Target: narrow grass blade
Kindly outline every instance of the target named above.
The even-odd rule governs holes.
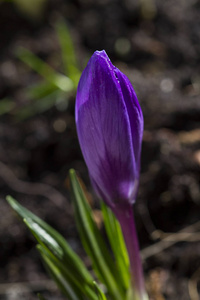
[[[46,268],[48,272],[64,295],[70,300],[83,300],[83,296],[82,298],[80,293],[80,295],[74,290],[72,285],[71,284],[65,277],[57,265],[53,262],[51,258],[46,252],[42,246],[38,245],[38,247],[37,247],[40,253]]]
[[[112,258],[93,219],[91,209],[86,200],[85,196],[77,178],[74,170],[70,170],[70,180],[74,203],[75,213],[76,220],[79,231],[83,245],[87,253],[90,257],[92,261],[93,267],[97,274],[99,278],[106,286],[110,294],[115,300],[124,299],[124,291],[122,290],[121,283],[118,279],[118,275],[116,267]]]
[[[82,281],[78,281],[76,274],[75,274],[66,266],[61,263],[46,247],[42,245],[38,245],[37,247],[40,252],[44,257],[44,254],[59,271],[63,278],[65,279],[72,290],[74,294],[76,294],[79,300],[84,299],[87,297],[91,300],[97,300],[98,298],[94,291]]]
[[[53,107],[57,103],[59,98],[61,95],[61,91],[59,91],[58,89],[43,98],[33,101],[28,105],[21,108],[16,113],[16,115],[17,119],[22,120],[26,119],[38,114],[43,113],[47,111]],[[66,97],[64,100],[66,102],[68,101]]]
[[[94,280],[93,284],[94,283],[95,290],[98,296],[98,300],[107,300],[106,296],[105,295],[96,282]]]
[[[63,237],[55,230],[42,220],[26,209],[10,196],[8,196],[7,199],[8,202],[11,206],[24,221],[25,218],[25,222],[37,240],[43,247],[45,246],[55,257],[60,264],[67,267],[73,277],[77,281],[82,283],[82,288],[84,288],[84,293],[92,295],[93,293],[93,279],[81,260],[76,254],[70,247]],[[90,298],[95,300],[95,298]]]
[[[17,56],[25,63],[31,68],[46,79],[48,81],[57,87],[61,90],[66,92],[70,92],[74,90],[74,85],[71,79],[53,70],[49,65],[44,62],[38,57],[30,51],[24,48],[19,48],[17,52]]]
[[[129,259],[123,236],[120,226],[120,225],[112,211],[107,207],[105,203],[102,202],[101,205],[102,212],[106,231],[109,241],[115,257],[118,268],[119,275],[121,276],[121,280],[123,283],[125,289],[127,290],[130,284],[129,260]]]
[[[58,90],[58,87],[57,87],[53,84],[46,81],[45,82],[39,83],[36,84],[36,85],[28,87],[26,90],[26,96],[31,99],[35,100],[36,99],[40,99],[45,97],[53,93],[57,90]]]
[[[57,22],[56,27],[56,29],[60,43],[61,47],[62,55],[63,62],[65,70],[65,75],[67,76],[74,82],[75,86],[77,86],[81,74],[79,68],[76,57],[72,39],[68,28],[66,24],[62,18],[61,20]]]
[[[69,265],[66,265],[54,255],[51,251],[41,240],[39,236],[38,231],[41,231],[41,228],[38,228],[37,224],[31,221],[33,220],[29,219],[25,219],[24,221],[28,228],[29,228],[33,235],[39,243],[37,247],[38,249],[44,253],[59,270],[62,275],[67,281],[70,286],[76,294],[80,294],[83,295],[88,296],[89,299],[93,300],[97,300],[97,298],[94,292],[91,287],[91,284],[88,284],[88,282],[80,281],[79,273],[78,275],[77,273],[77,269],[74,273],[74,269],[69,268]],[[80,300],[81,299],[83,298],[79,296]]]
[[[67,94],[48,82],[43,83],[37,86],[27,89],[26,93],[27,97],[35,101],[31,101],[28,105],[22,107],[18,110],[16,110],[15,114],[16,116],[20,121],[31,117],[35,115],[43,113],[47,111],[53,107],[56,106],[58,110],[64,110],[68,107],[69,101],[68,94]]]

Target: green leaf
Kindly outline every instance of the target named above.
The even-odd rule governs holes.
[[[37,114],[40,114],[45,112],[52,108],[55,105],[57,109],[62,111],[66,110],[67,107],[69,102],[67,95],[62,92],[58,90],[55,90],[55,91],[44,97],[40,99],[37,99],[26,106],[23,107],[16,111],[16,115],[17,119],[22,120],[29,118]]]
[[[80,293],[77,293],[77,291],[73,286],[66,278],[60,268],[54,262],[51,257],[40,244],[37,247],[40,253],[46,268],[48,272],[53,279],[55,281],[59,288],[66,297],[70,300],[83,300],[83,298]]]
[[[71,79],[53,70],[49,65],[44,62],[38,57],[30,51],[22,47],[18,49],[17,54],[18,57],[31,68],[46,79],[49,82],[54,85],[61,90],[65,92],[70,92],[74,90],[74,85]]]
[[[126,291],[129,287],[130,283],[129,260],[129,259],[128,255],[123,236],[120,225],[112,211],[108,208],[104,202],[102,202],[101,205],[102,212],[104,220],[104,223],[107,235],[112,249],[115,257],[118,268],[118,272],[121,277],[121,282],[122,280],[125,289]]]
[[[58,90],[58,87],[57,87],[53,84],[46,81],[45,82],[39,83],[36,84],[36,85],[28,87],[26,90],[26,96],[31,99],[40,99],[45,97],[53,93],[57,90]]]
[[[32,102],[26,106],[23,107],[19,109],[16,113],[16,115],[17,119],[22,120],[26,119],[38,114],[43,113],[47,111],[53,107],[57,102],[60,95],[60,91],[58,90],[55,91],[43,98],[35,100],[36,101]],[[65,99],[65,102],[67,102],[67,99]]]
[[[69,102],[68,98],[68,94],[67,94],[59,89],[54,85],[48,82],[44,82],[31,87],[27,88],[26,93],[25,93],[27,97],[31,99],[32,101],[23,107],[20,108],[15,112],[17,119],[22,120],[26,119],[38,114],[46,112],[54,106],[56,106],[58,110],[66,110],[67,107]]]
[[[98,300],[107,300],[106,296],[105,295],[101,289],[95,281],[93,282],[94,284],[95,290],[98,296]]]
[[[51,261],[54,265],[58,269],[60,273],[66,280],[72,289],[74,293],[78,296],[80,300],[82,299],[82,295],[88,296],[90,300],[97,300],[97,298],[95,294],[90,285],[83,281],[80,281],[79,278],[75,272],[69,268],[56,258],[50,250],[38,239],[37,239],[40,244],[37,247],[40,252],[41,253],[46,255]],[[25,222],[35,237],[35,234],[32,228],[32,224],[31,224],[30,220],[25,220]]]
[[[92,261],[93,267],[96,273],[99,278],[106,286],[109,292],[115,300],[124,299],[124,290],[122,289],[121,282],[117,280],[118,278],[118,272],[112,258],[102,237],[92,217],[92,212],[90,207],[88,204],[82,189],[77,178],[74,170],[70,170],[70,180],[74,203],[76,221],[83,245],[87,253],[90,257]]]
[[[61,20],[57,22],[56,27],[56,29],[60,43],[61,46],[62,56],[63,61],[65,70],[65,75],[68,76],[74,82],[75,86],[77,86],[81,74],[79,68],[76,57],[72,39],[68,28],[66,24],[62,18]]]
[[[46,246],[46,252],[49,251],[48,253],[51,253],[51,258],[54,257],[54,265],[56,259],[57,267],[64,266],[68,269],[64,271],[67,278],[77,286],[77,282],[81,282],[81,288],[83,293],[90,296],[90,299],[96,300],[96,298],[93,289],[93,279],[81,260],[71,248],[65,240],[59,233],[46,223],[42,220],[26,209],[10,196],[7,196],[7,201],[11,206],[24,221],[36,239],[43,248],[43,250]]]

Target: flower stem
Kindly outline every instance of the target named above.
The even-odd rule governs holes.
[[[121,209],[115,210],[115,214],[121,226],[127,249],[129,256],[130,263],[130,267],[132,290],[133,299],[136,300],[148,300],[148,298],[147,294],[145,290],[144,278],[143,273],[141,261],[139,249],[139,245],[136,230],[133,212],[132,206],[130,205],[125,209]]]

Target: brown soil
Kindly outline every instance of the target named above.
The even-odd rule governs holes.
[[[200,81],[199,73],[200,61],[200,1],[161,1],[105,0],[89,1],[77,0],[73,1],[51,0],[47,4],[41,18],[37,20],[20,13],[12,3],[5,2],[0,5],[0,98],[12,97],[21,108],[27,101],[24,88],[42,79],[16,58],[15,51],[19,45],[31,50],[58,70],[62,70],[59,45],[53,25],[56,20],[61,14],[68,23],[75,45],[76,53],[82,67],[93,51],[105,49],[112,60],[131,80],[137,93],[144,113],[145,127],[143,146],[140,188],[135,210],[139,238],[144,260],[144,268],[148,290],[152,300],[195,300],[199,299],[200,257],[199,219],[200,209]],[[72,247],[89,264],[82,249],[75,226],[67,185],[67,171],[72,167],[78,171],[90,191],[91,189],[86,167],[83,161],[77,140],[74,119],[74,97],[72,97],[66,110],[60,111],[54,107],[48,111],[20,122],[16,120],[13,114],[2,115],[0,122],[0,201],[1,208],[0,231],[0,299],[36,299],[36,292],[43,292],[48,299],[64,299],[49,282],[35,247],[35,242],[26,228],[15,216],[5,200],[6,194],[11,194],[21,203],[47,221],[64,235]],[[63,119],[67,126],[63,132],[56,131],[55,122]]]

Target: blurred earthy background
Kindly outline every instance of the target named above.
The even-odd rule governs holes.
[[[5,196],[10,193],[21,203],[48,222],[65,236],[73,249],[90,265],[80,244],[75,226],[68,187],[68,170],[72,167],[76,169],[83,180],[88,190],[92,192],[86,168],[78,144],[74,119],[74,108],[77,80],[93,51],[105,49],[114,64],[129,77],[136,91],[144,113],[145,127],[143,143],[140,189],[135,210],[139,238],[141,247],[147,286],[152,300],[198,300],[200,288],[200,186],[200,1],[196,0],[70,0],[22,0],[4,1],[0,0],[0,189],[0,300],[37,299],[36,292],[42,292],[49,299],[63,299],[45,273],[33,240],[30,234],[5,201]],[[94,213],[100,227],[101,221],[97,201],[94,201]]]

